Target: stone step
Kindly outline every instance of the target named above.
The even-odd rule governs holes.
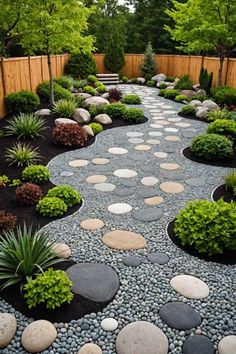
[[[104,84],[104,85],[119,84],[119,75],[117,74],[98,74],[96,75],[98,79],[98,80]]]
[[[97,76],[96,74],[97,78],[110,78],[110,77],[119,79],[119,75],[117,74],[97,74]]]

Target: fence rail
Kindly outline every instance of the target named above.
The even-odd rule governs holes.
[[[35,91],[38,84],[49,79],[47,60],[47,56],[30,56],[32,57],[9,58],[0,60],[0,117],[3,117],[6,113],[4,102],[4,96],[12,92],[24,89]],[[204,67],[213,72],[213,85],[216,85],[219,67],[219,58],[211,57],[175,55],[163,55],[155,55],[158,72],[162,72],[169,76],[181,76],[187,73],[195,84],[197,83],[201,67]],[[144,58],[144,54],[125,54],[125,64],[122,72],[129,78],[141,76],[141,72],[140,67]],[[225,60],[223,68],[223,84],[236,88],[236,59],[230,58]],[[65,65],[68,61],[68,53],[61,55],[52,55],[52,62],[53,76],[55,77],[63,75]],[[106,73],[107,71],[104,66],[104,54],[94,54],[94,58],[96,62],[98,73]]]

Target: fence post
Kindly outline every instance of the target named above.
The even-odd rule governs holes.
[[[0,64],[1,72],[2,79],[3,89],[3,93],[5,97],[7,93],[6,90],[6,83],[5,79],[4,64],[4,59],[5,58],[1,57],[1,66]]]
[[[226,62],[225,76],[224,85],[227,85],[228,77],[229,62],[229,57],[227,57]]]
[[[32,76],[31,67],[31,58],[32,57],[28,56],[28,60],[29,74],[30,86],[30,90],[33,91],[32,86],[32,79],[31,74]]]

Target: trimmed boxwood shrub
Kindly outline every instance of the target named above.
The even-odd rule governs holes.
[[[169,86],[165,83],[162,83],[159,85],[159,89],[165,89]]]
[[[98,82],[98,80],[96,76],[94,75],[88,75],[87,80],[89,84],[96,84],[94,83]]]
[[[89,108],[89,112],[93,118],[98,115],[101,114],[103,114],[107,112],[107,107],[109,106],[102,104],[98,105],[91,105]]]
[[[88,85],[83,87],[83,92],[91,95],[95,95],[96,91],[95,90],[92,86]]]
[[[122,99],[122,103],[127,104],[141,104],[141,100],[139,96],[134,94],[129,94],[127,95]]]
[[[219,87],[218,87],[211,89],[211,95],[216,103],[217,103],[223,106],[224,105],[230,106],[232,105],[236,105],[236,89],[226,86],[221,86]]]
[[[191,105],[185,105],[187,106],[183,106],[181,110],[181,114],[186,115],[194,115],[195,113],[195,107]]]
[[[180,239],[182,244],[193,246],[199,253],[206,253],[210,256],[214,254],[221,253],[226,249],[234,249],[236,245],[235,237],[236,231],[236,204],[224,202],[222,199],[216,202],[204,200],[196,200],[188,203],[185,209],[179,212],[175,221],[175,228],[174,228],[176,236]]]
[[[143,110],[138,108],[127,108],[125,112],[123,118],[123,119],[134,123],[138,123],[142,121],[144,116]]]
[[[89,125],[91,128],[94,134],[95,135],[96,135],[102,131],[103,131],[103,127],[102,124],[93,122],[94,123],[90,123]]]
[[[86,77],[91,74],[96,74],[96,63],[94,59],[93,58],[92,54],[87,54],[81,53],[79,54],[71,54],[71,56],[65,68],[65,73],[72,76],[73,78],[78,79],[82,79]]]
[[[204,158],[208,160],[221,159],[228,158],[232,157],[233,153],[233,143],[227,138],[223,136],[216,134],[203,134],[193,138],[191,145],[191,150],[196,156]]]
[[[155,85],[155,81],[151,80],[150,80],[146,82],[146,86],[151,87],[155,87],[156,83]]]
[[[181,102],[180,103],[184,101],[187,101],[188,99],[189,98],[185,95],[178,95],[175,97],[175,101],[177,102]]]
[[[5,96],[5,100],[8,112],[12,114],[27,113],[31,113],[35,111],[38,107],[40,102],[39,98],[37,94],[33,92],[25,90],[20,91],[9,94]]]
[[[106,113],[110,116],[111,119],[118,118],[123,118],[125,114],[127,109],[125,105],[121,103],[112,103],[114,104],[107,105],[106,109]]]
[[[23,170],[22,175],[22,179],[25,181],[35,183],[42,183],[48,181],[50,177],[50,173],[48,168],[46,166],[40,165],[30,165]]]
[[[73,97],[72,93],[68,90],[64,88],[55,82],[54,83],[54,97],[55,101],[57,101],[61,99],[69,99],[73,98]],[[50,85],[49,81],[46,81],[38,85],[37,89],[37,93],[42,100],[50,101]]]
[[[223,135],[234,141],[236,140],[236,122],[229,120],[222,119],[218,119],[213,122],[208,126],[207,131],[208,134],[218,134]]]
[[[167,98],[175,99],[175,97],[179,95],[179,91],[174,89],[169,89],[171,90],[165,90],[164,97]]]
[[[40,214],[44,216],[51,217],[58,217],[64,215],[67,211],[68,208],[66,204],[62,199],[55,197],[48,197],[46,196],[39,201],[36,207],[36,211]]]
[[[62,185],[63,186],[58,186],[53,188],[49,190],[46,197],[55,197],[61,199],[65,202],[68,207],[71,207],[75,205],[80,203],[82,198],[77,190],[70,186]]]
[[[55,82],[64,88],[68,90],[71,90],[73,88],[73,84],[74,82],[73,78],[66,76],[60,76],[62,77],[55,78],[54,81]]]
[[[167,90],[165,89],[160,89],[158,93],[159,96],[164,97],[165,93]]]

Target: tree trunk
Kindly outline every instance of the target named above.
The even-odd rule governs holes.
[[[223,66],[225,57],[223,56],[221,56],[220,59],[220,65],[218,73],[218,78],[217,85],[220,86],[222,85],[222,80]]]
[[[52,108],[55,102],[54,101],[54,95],[53,78],[52,70],[51,59],[51,54],[49,53],[47,53],[47,58],[49,74],[50,84],[50,105]]]

